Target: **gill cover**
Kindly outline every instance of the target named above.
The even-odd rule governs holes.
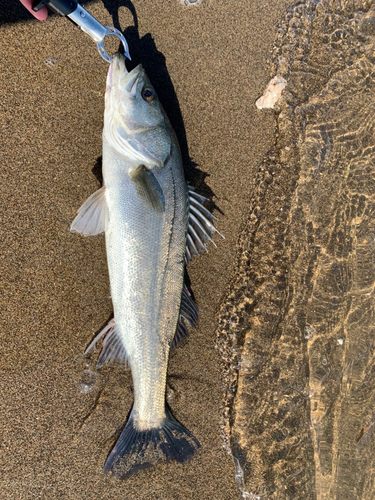
[[[108,142],[115,148],[117,152],[143,165],[150,170],[154,168],[162,168],[170,155],[172,143],[167,129],[167,125],[165,116],[156,94],[141,64],[130,72],[126,70],[124,57],[118,53],[114,56],[108,72],[104,120],[104,135]]]

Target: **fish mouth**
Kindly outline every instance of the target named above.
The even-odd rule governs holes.
[[[130,96],[135,96],[137,87],[137,82],[141,76],[145,72],[141,64],[135,67],[132,71],[128,72],[126,68],[124,56],[120,53],[117,52],[113,57],[112,61],[110,65],[107,77],[107,92],[110,93],[111,89],[115,87],[125,90]]]
[[[120,80],[125,77],[128,73],[127,68],[126,70],[125,57],[120,53],[118,52],[114,54],[110,67],[111,65],[112,71],[112,75],[116,75],[118,79],[119,80]]]
[[[118,52],[114,54],[108,71],[106,83],[106,91],[110,92],[112,88],[118,86],[127,75],[129,74],[126,67],[125,62],[125,57],[120,53]]]
[[[127,76],[127,82],[125,86],[125,90],[129,93],[130,96],[135,96],[137,88],[137,83],[139,79],[144,72],[144,70],[141,64],[140,64],[130,72]]]

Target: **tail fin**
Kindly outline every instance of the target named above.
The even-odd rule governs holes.
[[[174,418],[167,405],[166,408],[166,417],[163,421],[161,427],[139,432],[134,426],[133,418],[131,414],[127,423],[115,445],[107,459],[104,468],[104,473],[111,473],[120,479],[124,479],[134,474],[143,469],[149,468],[159,462],[169,460],[177,461],[182,463],[190,460],[200,446],[198,440]]]

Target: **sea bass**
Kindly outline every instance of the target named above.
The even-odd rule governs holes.
[[[179,145],[154,89],[140,64],[128,73],[123,55],[116,53],[109,68],[105,100],[103,139],[103,187],[89,197],[79,210],[70,230],[88,236],[105,232],[107,257],[114,317],[87,348],[89,352],[100,338],[104,339],[97,366],[113,360],[126,363],[130,366],[134,385],[134,404],[127,423],[105,463],[104,470],[124,478],[161,460],[175,460],[182,462],[188,461],[199,447],[198,440],[173,417],[165,399],[167,367],[170,349],[186,334],[186,324],[195,325],[198,318],[197,309],[184,282],[185,264],[204,249],[215,230],[212,214],[202,205],[205,199],[194,192],[185,181]]]

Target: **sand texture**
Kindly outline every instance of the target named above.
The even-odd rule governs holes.
[[[0,14],[1,36],[0,46],[1,208],[0,448],[0,499],[185,499],[192,498],[239,499],[232,459],[222,444],[222,407],[223,389],[222,364],[215,343],[219,309],[236,269],[238,236],[247,219],[259,165],[274,143],[274,115],[258,111],[255,106],[270,77],[268,63],[278,23],[288,2],[204,0],[196,7],[185,7],[176,0],[90,3],[85,6],[106,25],[125,29],[134,62],[142,62],[178,135],[189,181],[197,187],[198,192],[209,197],[220,231],[226,236],[190,266],[191,283],[201,315],[199,326],[191,335],[189,342],[170,359],[167,398],[176,417],[196,435],[203,447],[189,464],[163,464],[122,482],[107,477],[101,472],[104,461],[123,425],[132,403],[131,372],[115,365],[94,372],[94,360],[86,360],[83,350],[112,314],[103,237],[84,239],[68,231],[79,205],[100,185],[101,134],[107,64],[101,60],[92,41],[65,19],[52,15],[44,24],[33,20],[16,1],[3,0]]]
[[[375,202],[374,110],[375,72],[375,10],[372,1],[307,1],[290,8],[280,23],[273,58],[273,73],[288,82],[275,109],[277,127],[276,142],[253,179],[252,205],[239,239],[237,269],[228,294],[219,312],[218,341],[227,366],[227,428],[232,449],[243,472],[242,489],[261,499],[362,500],[375,498],[374,469],[374,406],[375,396],[374,373],[374,294],[375,272],[374,220]]]

